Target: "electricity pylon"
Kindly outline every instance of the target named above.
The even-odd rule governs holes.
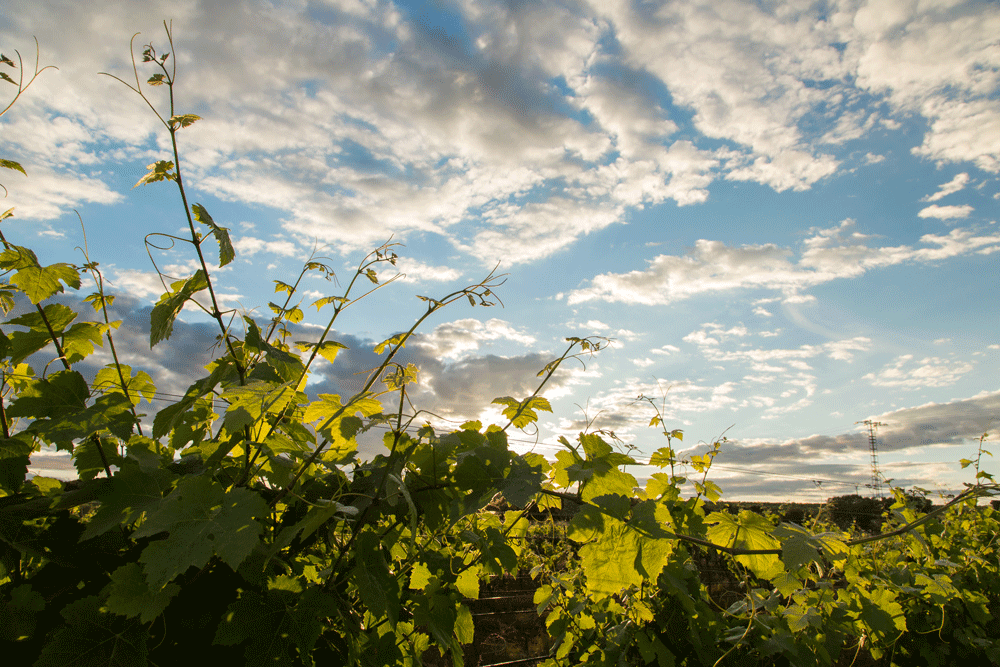
[[[877,456],[877,443],[875,431],[878,426],[887,426],[887,424],[870,420],[855,422],[857,424],[864,424],[868,426],[869,432],[869,440],[871,456],[872,476],[872,482],[871,486],[875,497],[880,499],[883,497],[882,492],[881,476],[878,465]]]

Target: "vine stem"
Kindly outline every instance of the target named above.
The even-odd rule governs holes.
[[[0,397],[0,424],[2,424],[2,431],[4,439],[9,439],[11,436],[9,429],[8,422],[6,415],[5,406],[4,408],[2,397]],[[6,378],[4,378],[4,384],[6,384]]]

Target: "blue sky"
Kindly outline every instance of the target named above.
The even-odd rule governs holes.
[[[164,184],[131,189],[150,162],[168,157],[167,137],[139,98],[99,71],[131,78],[128,39],[168,50],[161,21],[172,20],[176,50],[178,111],[204,118],[179,134],[189,193],[233,234],[239,258],[215,276],[226,304],[265,317],[275,278],[290,282],[316,244],[342,277],[368,252],[390,238],[399,243],[401,279],[348,311],[336,330],[350,351],[316,369],[313,392],[346,392],[375,360],[371,345],[409,326],[424,306],[414,295],[440,296],[480,280],[499,261],[504,308],[452,307],[428,323],[406,353],[423,371],[414,402],[439,424],[499,420],[492,397],[530,394],[538,370],[563,349],[565,336],[606,336],[615,345],[556,376],[545,389],[556,410],[516,446],[553,455],[556,437],[586,428],[612,430],[643,458],[666,442],[648,424],[652,412],[635,397],[655,396],[670,427],[684,429],[687,449],[726,434],[714,477],[730,499],[819,499],[865,489],[871,473],[864,419],[880,420],[879,458],[884,475],[900,485],[953,490],[971,478],[956,462],[975,454],[977,437],[1000,427],[998,255],[1000,248],[1000,11],[994,3],[900,0],[825,2],[386,2],[379,0],[219,3],[191,2],[16,2],[0,10],[0,46],[33,60],[35,36],[48,70],[0,123],[3,156],[21,161],[30,175],[6,174],[9,239],[35,248],[44,261],[81,261],[78,210],[86,225],[91,251],[113,286],[127,361],[157,377],[163,405],[197,376],[215,333],[195,311],[185,312],[171,339],[148,352],[148,310],[163,290],[142,244],[148,232],[177,233],[182,225],[176,191]],[[176,250],[154,253],[160,269],[177,278],[193,273],[192,257]],[[305,281],[306,302],[337,291],[335,284],[314,277]],[[58,475],[66,460],[38,454],[35,471]],[[313,311],[296,332],[308,337],[324,324]],[[108,361],[103,351],[87,361],[91,372]]]

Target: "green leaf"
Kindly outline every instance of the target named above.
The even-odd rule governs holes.
[[[315,587],[310,587],[303,592],[299,581],[290,577],[278,577],[271,580],[265,595],[251,590],[242,590],[239,600],[229,605],[227,613],[218,627],[213,643],[219,645],[235,645],[247,643],[244,653],[245,659],[240,664],[249,667],[260,667],[290,664],[297,648],[299,656],[309,656],[326,625],[320,619],[337,615],[340,611],[334,599]]]
[[[511,397],[502,397],[494,399],[491,403],[508,406],[502,413],[507,418],[513,420],[514,428],[524,428],[538,419],[537,410],[552,412],[551,406],[548,400],[541,396],[528,397],[523,401],[518,401]]]
[[[144,512],[155,509],[162,501],[163,496],[170,490],[177,476],[169,471],[159,467],[149,469],[145,468],[130,455],[123,461],[119,470],[115,472],[109,485],[102,487],[99,497],[101,503],[96,512],[87,523],[80,541],[89,540],[123,524],[128,524],[139,519]]]
[[[175,115],[170,118],[168,122],[173,129],[185,128],[193,125],[196,121],[201,120],[201,117],[195,114],[184,114],[182,115]]]
[[[0,254],[0,268],[15,271],[14,275],[10,278],[10,282],[22,290],[33,304],[37,304],[57,293],[62,293],[64,289],[60,282],[74,289],[79,289],[81,284],[79,273],[71,264],[58,263],[43,267],[39,263],[35,254],[30,249],[11,245]]]
[[[63,334],[62,346],[68,363],[72,364],[82,360],[94,352],[94,344],[103,347],[104,337],[110,327],[102,322],[81,322],[75,324]]]
[[[339,304],[346,304],[350,302],[349,298],[337,296],[327,296],[315,301],[311,306],[315,306],[318,312],[323,307],[331,303]]]
[[[591,592],[600,598],[619,593],[623,588],[641,585],[644,579],[634,566],[640,552],[639,535],[622,521],[609,517],[599,518],[591,514],[584,514],[582,510],[574,516],[568,538],[579,542],[583,535],[579,527],[585,523],[587,527],[596,528],[593,533],[597,538],[583,545],[579,551],[580,561],[587,578],[587,585]]]
[[[457,641],[461,644],[472,644],[474,637],[474,622],[469,608],[463,604],[459,604],[456,616],[454,630]]]
[[[652,454],[649,464],[656,466],[662,469],[668,467],[673,463],[677,462],[676,454],[672,448],[668,447],[661,447]]]
[[[156,392],[156,388],[150,376],[144,371],[137,371],[133,377],[131,367],[127,365],[121,365],[121,376],[115,364],[109,364],[97,372],[92,387],[95,391],[122,393],[127,396],[133,405],[138,405],[143,398],[151,404]],[[121,388],[121,377],[125,379],[125,389]]]
[[[816,561],[822,562],[822,557],[820,553],[821,542],[807,530],[793,524],[783,523],[774,530],[773,535],[782,540],[781,545],[782,552],[781,559],[787,569],[791,572],[796,572],[802,567]]]
[[[147,84],[151,86],[156,86],[163,85],[167,82],[165,73],[156,73],[147,80]]]
[[[584,502],[588,502],[601,508],[608,514],[624,520],[631,507],[631,498],[633,494],[633,488],[637,486],[637,481],[632,475],[622,472],[615,467],[598,472],[587,482],[583,486],[581,495]]]
[[[456,588],[466,599],[478,599],[480,595],[480,581],[478,568],[469,568],[458,575],[456,582]]]
[[[25,170],[18,162],[10,160],[4,159],[0,159],[0,167],[9,169],[21,172],[22,174],[27,175]]]
[[[0,438],[0,488],[11,494],[20,492],[27,476],[27,468],[30,463],[29,457],[35,448],[32,436],[26,432],[22,431],[9,438]]]
[[[224,228],[217,225],[204,207],[201,204],[197,203],[192,206],[193,215],[197,221],[210,227],[218,242],[219,246],[219,267],[225,266],[231,262],[235,257],[235,251],[231,241],[228,228]]]
[[[276,284],[275,286],[274,293],[284,292],[288,294],[288,295],[292,295],[294,291],[294,287],[282,281],[278,280],[272,280]]]
[[[198,476],[183,479],[133,535],[133,539],[152,536],[162,532],[169,533],[168,538],[151,542],[143,551],[138,560],[144,565],[150,587],[157,590],[191,567],[203,567],[215,554],[235,571],[259,542],[263,528],[255,519],[267,514],[269,510],[266,502],[254,492],[244,488],[233,488],[227,493],[220,484],[209,477]]]
[[[884,588],[875,588],[870,591],[865,591],[862,587],[857,589],[861,608],[859,620],[869,627],[874,635],[881,640],[892,640],[907,629],[906,620],[902,607],[896,600],[898,594]]]
[[[7,289],[0,289],[0,310],[5,315],[9,314],[15,304],[15,292]],[[7,287],[7,285],[2,285],[1,287]]]
[[[147,624],[157,618],[181,589],[177,584],[170,584],[158,590],[151,590],[140,566],[134,561],[120,567],[110,575],[110,582],[102,592],[108,596],[103,609],[128,618],[139,616],[142,623]]]
[[[151,314],[150,347],[154,346],[159,342],[170,337],[174,321],[185,303],[196,293],[208,287],[208,281],[204,271],[200,268],[193,276],[185,280],[175,282],[171,284],[172,291],[163,294],[154,307]]]
[[[45,599],[39,592],[32,590],[31,584],[22,584],[10,589],[10,601],[0,601],[0,641],[13,643],[24,637],[30,637],[35,631],[37,614],[45,608]]]
[[[99,439],[95,442],[94,438],[87,438],[74,447],[72,455],[74,464],[77,469],[79,478],[86,480],[92,479],[105,470],[104,461],[106,458],[109,465],[120,466],[122,459],[114,442]],[[100,456],[103,449],[104,459]],[[97,447],[100,442],[100,449]]]
[[[10,339],[10,347],[11,363],[17,364],[36,352],[52,343],[52,338],[46,325],[46,320],[58,337],[70,323],[77,317],[77,313],[65,305],[55,303],[51,303],[44,306],[42,314],[35,310],[10,320],[9,324],[27,327],[29,330],[25,332],[19,331],[12,332]]]
[[[423,563],[416,563],[411,570],[410,574],[409,585],[410,589],[423,591],[427,589],[428,585],[432,582],[432,579],[436,580],[437,578],[433,576],[429,570],[427,565]]]
[[[393,345],[397,345],[400,347],[405,347],[405,341],[408,335],[407,333],[401,333],[395,335],[384,341],[376,345],[374,349],[375,354],[381,355],[387,346]]]
[[[7,417],[30,417],[43,418],[78,411],[85,408],[89,395],[87,384],[82,375],[76,371],[61,371],[51,375],[44,379],[33,379],[26,381],[18,396],[7,409]]]
[[[33,663],[33,667],[133,667],[147,664],[147,647],[148,633],[139,621],[101,612],[98,596],[92,595],[66,605],[60,612],[66,623],[61,629],[57,630],[45,644],[39,659]]]
[[[767,519],[757,514],[743,510],[737,518],[727,513],[714,512],[705,517],[705,522],[709,525],[707,533],[709,540],[716,544],[751,550],[774,549],[781,547],[779,543],[771,534],[775,528]],[[736,556],[737,561],[747,566],[753,573],[762,578],[770,580],[782,571],[782,565],[778,555],[761,554]]]
[[[229,404],[225,412],[224,421],[226,431],[235,434],[258,420],[264,412],[279,413],[296,397],[297,392],[286,384],[255,380],[243,385],[232,385],[223,392],[222,399]]]
[[[92,304],[92,306],[96,312],[102,312],[113,305],[115,299],[115,295],[104,295],[98,292],[95,292],[84,298],[84,301]]]
[[[362,533],[356,542],[356,557],[355,566],[351,574],[363,603],[376,618],[387,617],[392,628],[396,626],[400,609],[399,590],[398,582],[391,573],[382,552],[378,535],[368,531]]]
[[[177,181],[177,175],[173,172],[174,164],[172,161],[161,160],[147,166],[148,173],[141,178],[132,188],[164,180],[173,181]]]
[[[320,344],[313,343],[305,341],[296,342],[296,346],[301,350],[305,351],[317,348],[317,353],[329,362],[334,363],[340,349],[350,350],[347,346],[339,342],[327,340]]]
[[[356,436],[363,426],[362,420],[353,415],[357,412],[361,412],[363,416],[368,417],[381,412],[381,404],[373,398],[356,397],[345,406],[341,405],[339,395],[320,394],[317,400],[306,407],[303,417],[303,422],[323,421],[315,428],[331,442],[323,455],[323,460],[330,464],[339,465],[352,458],[358,447]]]
[[[299,380],[305,368],[303,362],[298,356],[265,341],[262,336],[259,327],[250,317],[244,317],[247,327],[247,331],[244,343],[250,349],[265,353],[268,364],[274,368],[285,382],[294,382]]]
[[[231,361],[227,362],[214,363],[205,368],[211,368],[210,375],[191,384],[181,400],[160,410],[154,418],[152,438],[158,439],[166,435],[185,420],[184,414],[200,403],[200,399],[212,391],[220,382],[236,380],[237,376],[235,369]],[[212,412],[210,408],[205,414],[206,418],[211,419]],[[176,449],[186,442],[173,445]]]

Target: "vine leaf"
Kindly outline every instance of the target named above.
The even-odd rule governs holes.
[[[193,215],[197,221],[210,227],[219,244],[219,266],[222,267],[230,263],[235,257],[235,250],[232,244],[228,228],[218,226],[205,208],[201,204],[197,203],[192,206]]]
[[[380,355],[384,352],[387,346],[393,345],[397,345],[400,347],[405,347],[405,341],[408,336],[408,333],[399,333],[380,343],[375,346],[374,349],[375,354]]]
[[[104,487],[99,495],[100,505],[95,513],[87,523],[87,527],[80,538],[81,542],[98,536],[122,524],[128,524],[138,519],[143,512],[155,509],[163,500],[163,494],[170,489],[176,475],[163,468],[145,468],[129,455],[122,463],[121,467],[114,475],[109,486]]]
[[[195,114],[183,114],[181,115],[175,115],[170,118],[168,122],[172,129],[176,129],[189,127],[199,120],[201,120],[201,117]]]
[[[296,347],[304,352],[315,348],[320,356],[330,363],[334,363],[338,354],[341,349],[347,350],[351,349],[345,345],[336,341],[328,340],[319,344],[306,341],[299,341],[295,343]]]
[[[98,596],[92,595],[66,605],[60,612],[67,624],[56,632],[46,644],[34,667],[121,667],[147,664],[147,647],[148,633],[138,620],[126,619],[107,613],[102,613]]]
[[[29,331],[18,331],[12,332],[9,340],[10,344],[11,363],[17,364],[36,352],[44,348],[53,341],[46,325],[46,320],[56,334],[61,334],[66,327],[75,320],[78,314],[64,304],[50,303],[44,307],[42,313],[31,311],[9,321],[8,324],[26,327]]]
[[[133,188],[144,185],[165,180],[172,181],[177,181],[177,175],[173,172],[174,166],[173,161],[161,160],[147,166],[148,173],[136,182]]]
[[[323,307],[331,303],[339,304],[345,304],[350,301],[348,298],[339,296],[328,296],[317,300],[311,305],[315,306],[318,312]],[[278,289],[276,286],[276,292]]]
[[[0,167],[1,167],[21,172],[22,174],[27,175],[25,170],[18,162],[6,159],[0,159]],[[1,72],[0,76],[4,76]]]
[[[133,405],[138,405],[143,398],[151,404],[156,392],[156,388],[151,378],[146,372],[141,370],[132,375],[132,367],[122,364],[120,367],[122,375],[125,379],[128,398]],[[119,366],[109,364],[97,372],[92,387],[106,393],[123,392],[118,371]]]
[[[38,420],[31,425],[31,429],[39,434],[44,440],[55,443],[62,448],[72,449],[71,441],[87,438],[96,433],[107,430],[124,440],[130,437],[134,421],[130,411],[131,406],[125,397],[119,394],[100,396],[90,407],[79,405],[75,406],[67,405],[65,409],[55,410],[48,419]]]
[[[194,275],[186,280],[172,282],[172,291],[163,294],[154,307],[151,314],[150,347],[154,346],[161,341],[170,337],[174,321],[184,304],[196,293],[208,287],[207,277],[203,270],[199,269]]]
[[[509,397],[495,398],[491,403],[508,406],[501,413],[513,422],[514,428],[524,428],[530,424],[537,421],[538,417],[536,410],[543,410],[551,413],[552,409],[548,400],[540,396],[534,396],[522,401]]]
[[[716,544],[745,549],[773,549],[782,546],[771,534],[775,528],[767,519],[755,513],[743,510],[736,518],[727,513],[713,512],[704,518],[708,525],[707,538]],[[766,554],[736,555],[736,560],[745,565],[757,576],[769,580],[779,575],[783,570],[782,563],[777,555]]]
[[[298,356],[265,341],[256,323],[250,317],[243,317],[248,327],[244,343],[247,348],[252,351],[265,354],[268,364],[286,381],[297,381],[304,371],[304,364]]]
[[[378,536],[370,532],[364,532],[357,541],[356,564],[352,576],[364,604],[375,617],[386,616],[393,628],[398,621],[400,606],[398,581],[391,573],[382,553]]]
[[[151,590],[139,565],[133,561],[115,570],[110,576],[110,582],[103,591],[109,596],[105,602],[105,608],[113,613],[130,618],[139,616],[142,623],[149,623],[159,616],[167,606],[172,598],[180,592],[181,588],[175,584],[169,584],[160,590]]]
[[[61,282],[74,289],[79,289],[81,284],[79,273],[71,264],[58,263],[42,267],[33,251],[27,248],[12,245],[0,253],[0,269],[17,271],[9,279],[11,283],[21,289],[35,305],[57,293],[64,292]]]
[[[249,640],[244,653],[246,660],[242,663],[248,667],[263,667],[286,663],[289,655],[294,653],[293,647],[297,648],[300,655],[306,656],[311,653],[324,628],[321,618],[335,616],[340,610],[333,599],[314,586],[304,590],[299,580],[283,575],[270,580],[265,596],[253,590],[243,591],[238,600],[230,604],[227,613],[218,627],[213,643],[219,645],[237,645]]]
[[[252,491],[242,488],[233,488],[227,493],[220,484],[206,476],[194,476],[183,479],[169,496],[162,501],[157,509],[133,535],[133,539],[148,537],[164,532],[170,533],[167,539],[154,541],[145,548],[139,558],[145,569],[149,586],[157,591],[190,567],[204,567],[214,554],[235,570],[259,543],[259,537],[263,529],[255,519],[268,513],[267,503]]]
[[[104,456],[93,438],[87,438],[76,445],[73,450],[73,461],[80,479],[87,480],[95,478],[97,474],[105,470],[104,463],[105,457],[109,465],[120,466],[122,462],[122,458],[118,453],[115,443],[109,443],[101,440]]]
[[[32,590],[31,584],[22,584],[11,589],[9,601],[0,602],[0,641],[13,642],[19,638],[32,635],[36,626],[36,617],[45,607],[45,599],[39,592]]]

